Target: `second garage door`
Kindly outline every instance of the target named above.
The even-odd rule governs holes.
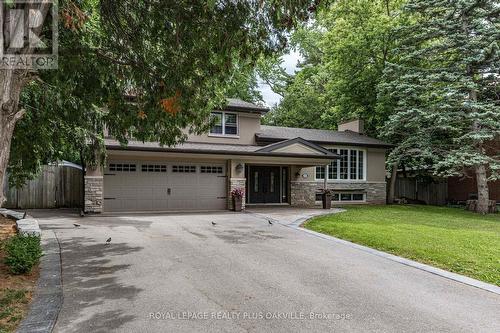
[[[226,209],[226,172],[224,164],[202,163],[168,163],[133,161],[128,162],[116,161],[110,161],[105,169],[104,178],[104,212],[128,211],[207,210],[219,210]]]

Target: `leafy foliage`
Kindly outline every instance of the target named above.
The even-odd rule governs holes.
[[[43,164],[69,155],[70,159],[75,159],[79,153],[92,165],[103,161],[102,149],[104,128],[124,144],[130,139],[159,141],[162,145],[171,145],[185,139],[184,127],[195,134],[207,130],[210,111],[225,104],[227,94],[259,101],[260,97],[255,91],[256,79],[252,69],[260,57],[272,55],[286,46],[286,34],[300,21],[305,20],[316,10],[317,2],[313,0],[285,1],[215,1],[197,2],[182,0],[176,2],[132,0],[102,1],[93,0],[59,1],[62,22],[59,33],[59,70],[38,71],[38,79],[27,85],[22,92],[20,105],[28,113],[17,125],[11,149],[12,154],[10,162],[11,183],[20,184],[33,175]]]
[[[367,132],[377,137],[378,131],[392,110],[377,99],[377,88],[387,61],[393,59],[392,49],[393,41],[391,30],[395,27],[403,24],[403,18],[397,13],[402,1],[398,0],[358,1],[341,0],[322,10],[314,24],[308,24],[293,34],[293,44],[299,48],[304,60],[301,65],[302,69],[286,87],[282,103],[268,115],[267,122],[275,124],[290,126],[335,129],[339,122],[356,117],[365,119]]]
[[[5,263],[13,274],[23,274],[31,272],[32,268],[37,265],[42,255],[42,250],[40,244],[40,237],[34,236],[26,236],[16,235],[8,240],[5,246],[6,252]]]
[[[436,174],[445,176],[463,174],[467,169],[485,165],[491,179],[499,178],[500,168],[499,143],[500,133],[500,87],[498,83],[500,67],[498,6],[492,1],[430,1],[412,0],[405,8],[405,12],[415,18],[411,23],[396,31],[398,43],[397,51],[398,61],[386,67],[383,82],[380,86],[381,98],[391,100],[396,110],[385,126],[385,136],[393,142],[397,142],[398,146],[391,154],[391,158],[416,169],[430,169]]]

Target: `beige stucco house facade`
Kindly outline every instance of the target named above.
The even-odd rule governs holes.
[[[332,200],[334,204],[371,203],[386,203],[385,163],[386,150],[391,145],[363,134],[362,122],[355,121],[344,124],[336,131],[267,126],[261,125],[261,117],[269,109],[233,98],[223,110],[215,110],[212,114],[215,125],[205,135],[189,135],[185,143],[172,147],[163,147],[154,142],[130,141],[126,147],[111,138],[106,138],[107,164],[100,169],[87,171],[85,178],[85,211],[91,213],[130,211],[158,211],[217,210],[232,209],[231,189],[241,188],[245,191],[244,205],[274,205],[312,207],[319,204],[319,192],[326,187],[333,191]]]

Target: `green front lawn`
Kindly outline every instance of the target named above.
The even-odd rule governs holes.
[[[390,206],[349,206],[346,212],[313,218],[305,224],[306,228],[322,233],[327,234],[438,267],[500,286],[500,214],[483,216],[456,208],[436,207],[430,206],[392,205]]]

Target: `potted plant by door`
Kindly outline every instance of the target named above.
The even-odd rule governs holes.
[[[241,188],[234,188],[231,192],[231,194],[233,202],[233,209],[238,212],[242,210],[242,202],[244,194],[244,190]]]
[[[325,189],[323,189],[322,192],[322,208],[325,209],[330,209],[331,207],[331,194],[332,196],[331,190]]]

